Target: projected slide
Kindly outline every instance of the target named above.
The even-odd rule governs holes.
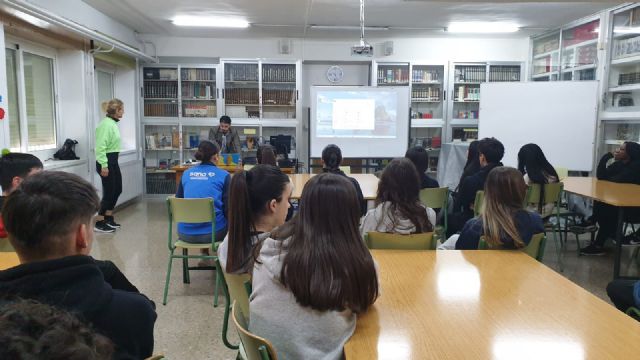
[[[397,132],[398,102],[396,91],[323,91],[317,91],[316,104],[316,137],[380,138],[394,138],[398,136]]]

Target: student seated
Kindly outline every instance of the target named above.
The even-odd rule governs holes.
[[[527,211],[523,206],[526,194],[527,187],[520,172],[512,167],[495,167],[488,173],[484,190],[485,194],[483,205],[483,211],[481,215],[468,221],[464,226],[455,245],[455,249],[462,250],[472,250],[478,248],[479,240],[483,236],[489,248],[512,249],[522,249],[530,242],[533,235],[544,232],[543,222],[539,214]]]
[[[361,216],[365,215],[367,209],[367,205],[365,201],[359,184],[357,180],[348,176],[339,169],[342,159],[341,149],[337,145],[331,144],[325,147],[322,152],[322,156],[323,172],[336,174],[345,177],[350,180],[355,188],[359,203]]]
[[[466,178],[477,173],[481,169],[479,157],[478,147],[479,141],[474,139],[469,145],[467,152],[467,159],[464,167],[463,172],[459,180],[458,185],[454,193],[458,194],[460,186],[464,183],[464,181]]]
[[[20,260],[20,265],[0,272],[0,294],[36,300],[72,312],[92,325],[97,331],[111,339],[116,347],[115,359],[132,358],[144,358],[150,356],[153,350],[153,330],[156,317],[155,306],[147,297],[132,289],[130,284],[113,264],[109,272],[103,272],[98,262],[89,256],[94,237],[93,220],[100,206],[100,201],[93,186],[76,175],[63,172],[43,172],[29,177],[5,200],[3,216],[10,240]]]
[[[28,176],[40,172],[43,168],[42,162],[35,156],[31,154],[21,153],[11,153],[4,150],[0,159],[0,185],[2,188],[2,196],[0,196],[0,209],[1,211],[5,198]],[[2,220],[0,218],[0,238],[6,238],[7,234]],[[7,244],[0,244],[0,247]]]
[[[608,284],[606,289],[609,297],[616,307],[621,311],[626,312],[628,308],[633,307],[640,308],[640,281],[636,280],[623,280],[614,280]]]
[[[420,189],[429,188],[438,188],[439,186],[438,182],[427,175],[426,172],[429,166],[428,152],[423,147],[417,146],[407,150],[405,157],[413,163],[417,170],[419,174],[421,182]]]
[[[256,159],[258,164],[262,164],[269,165],[278,166],[274,147],[268,144],[266,144],[259,147],[256,152]]]
[[[263,242],[253,270],[253,291],[250,298],[250,331],[269,340],[274,346],[279,358],[286,359],[341,359],[344,345],[354,332],[356,321],[356,314],[365,312],[378,297],[378,281],[373,259],[358,232],[358,223],[360,216],[358,200],[353,185],[343,176],[322,173],[310,179],[303,189],[299,212],[293,219],[277,229]]]
[[[284,223],[290,206],[289,200],[293,187],[288,176],[281,172],[277,167],[270,165],[257,165],[250,170],[237,173],[232,177],[230,187],[229,218],[229,232],[218,249],[219,260],[222,267],[227,273],[236,274],[251,272],[253,268],[252,250],[254,245],[269,237],[272,230]]]
[[[522,146],[518,153],[518,170],[523,174],[525,183],[528,185],[537,184],[541,186],[540,199],[535,199],[538,205],[531,205],[526,208],[530,211],[537,211],[544,218],[552,215],[555,205],[554,203],[549,203],[543,204],[544,196],[544,184],[556,183],[559,181],[559,177],[555,169],[549,162],[540,147],[535,144],[532,143]]]
[[[363,238],[369,231],[404,234],[432,232],[436,219],[435,210],[425,207],[419,200],[420,184],[420,177],[413,163],[405,158],[392,160],[384,169],[381,175],[378,187],[375,208],[368,211],[362,221],[360,231]]]
[[[640,144],[633,142],[624,142],[614,154],[608,153],[604,154],[598,165],[596,175],[599,180],[603,180],[620,183],[627,183],[640,184]],[[581,255],[603,255],[606,253],[603,247],[606,240],[610,237],[615,238],[617,229],[618,208],[598,201],[594,201],[593,206],[593,215],[586,223],[586,225],[597,223],[599,228],[595,241],[580,251]],[[640,215],[640,208],[636,207],[625,208],[625,216],[636,218]],[[607,163],[613,158],[615,161],[608,166]]]
[[[113,344],[109,339],[97,333],[71,313],[31,300],[16,300],[5,302],[0,308],[0,358],[17,360],[40,359],[91,360],[111,360],[113,353]]]
[[[449,236],[458,232],[466,222],[474,216],[474,204],[477,191],[482,190],[484,187],[486,178],[491,170],[502,165],[501,161],[504,155],[504,147],[502,143],[494,138],[484,138],[478,142],[479,163],[481,167],[479,171],[474,174],[464,178],[463,182],[459,184],[459,191],[454,201],[453,212],[448,219],[448,226],[447,231]]]
[[[228,192],[230,176],[228,172],[219,168],[214,164],[218,161],[219,149],[216,144],[206,139],[199,144],[195,157],[197,160],[201,161],[200,165],[192,167],[185,171],[178,186],[176,198],[213,198],[215,213],[215,241],[218,242],[223,240],[227,232],[227,226],[226,209],[228,201]],[[185,242],[202,244],[211,242],[211,223],[188,224],[178,223],[178,237]]]

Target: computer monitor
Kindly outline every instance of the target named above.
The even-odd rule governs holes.
[[[287,159],[291,149],[292,137],[291,135],[277,135],[275,136],[270,136],[270,140],[269,143],[274,147],[276,151],[276,155],[283,155]]]

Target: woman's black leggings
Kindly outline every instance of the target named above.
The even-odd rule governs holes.
[[[118,162],[118,157],[119,153],[107,153],[109,175],[106,178],[101,176],[102,188],[103,194],[99,214],[104,216],[107,211],[112,211],[115,207],[118,199],[122,191],[122,177]],[[100,174],[102,166],[96,162],[96,169],[99,175]]]
[[[619,207],[614,206],[597,201],[594,201],[593,208],[593,219],[599,224],[599,230],[595,240],[595,245],[602,247],[607,239],[608,237],[615,238],[617,229],[618,213]],[[636,222],[640,214],[640,208],[636,207],[626,207],[624,210],[624,222]]]

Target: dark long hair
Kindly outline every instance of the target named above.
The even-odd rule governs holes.
[[[532,183],[541,185],[540,193],[540,197],[538,200],[538,212],[542,211],[544,195],[544,184],[548,184],[548,177],[553,176],[559,181],[559,177],[554,167],[549,162],[540,147],[537,144],[532,143],[522,146],[518,153],[518,169],[522,175],[527,174]]]
[[[519,234],[515,218],[517,212],[522,211],[527,187],[521,173],[517,170],[510,167],[500,166],[491,170],[488,175],[484,186],[485,197],[483,203],[483,210],[481,216],[483,223],[484,237],[488,244],[493,247],[500,247],[506,244],[502,244],[502,234],[508,235],[513,241],[514,248],[523,248],[525,245]]]
[[[376,201],[376,206],[384,202],[389,202],[390,206],[388,215],[394,228],[397,220],[394,214],[398,213],[403,217],[410,220],[414,225],[416,229],[416,233],[428,232],[433,231],[433,224],[430,223],[425,209],[421,204],[419,199],[419,195],[421,184],[420,178],[416,168],[410,160],[406,158],[392,160],[385,168],[381,175],[378,187]],[[380,221],[385,220],[382,217]]]
[[[479,154],[478,147],[479,141],[475,140],[470,143],[467,156],[467,160],[465,165],[456,190],[460,187],[466,177],[474,174],[480,170]]]
[[[258,164],[263,164],[277,166],[275,151],[274,147],[268,144],[266,144],[261,146],[257,149],[256,156]]]
[[[272,165],[255,165],[252,169],[234,174],[230,182],[228,252],[225,272],[232,273],[247,269],[252,255],[252,234],[256,232],[255,224],[260,217],[264,213],[269,202],[274,199],[279,202],[283,200],[283,193],[291,179],[278,168]]]
[[[341,163],[342,159],[341,149],[335,144],[330,144],[325,147],[322,152],[322,159],[324,163],[324,167],[330,172],[334,172],[339,171],[339,167]]]
[[[208,140],[204,140],[200,142],[200,143],[196,152],[194,156],[196,160],[203,162],[210,162],[212,156],[218,154],[220,150],[217,144]]]
[[[312,177],[303,188],[298,215],[271,234],[274,239],[283,240],[290,237],[283,263],[281,274],[281,283],[290,290],[299,304],[320,311],[343,311],[347,309],[357,313],[365,312],[378,296],[378,283],[374,262],[360,235],[358,227],[360,216],[360,209],[354,187],[345,177],[329,173],[325,173]]]

